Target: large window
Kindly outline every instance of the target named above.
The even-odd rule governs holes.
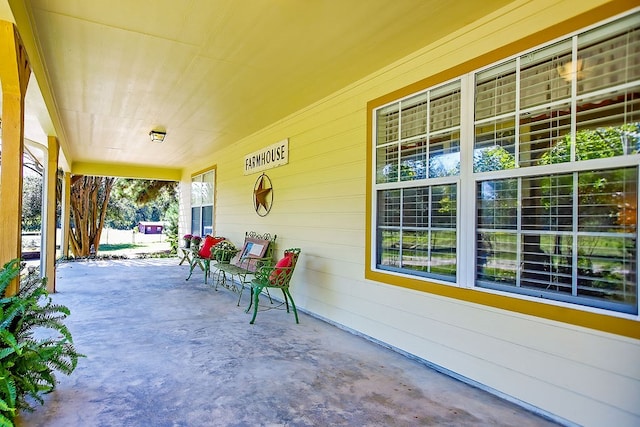
[[[460,77],[455,81],[400,100],[374,110],[375,154],[376,249],[375,268],[459,285],[486,288],[630,313],[638,314],[637,208],[640,147],[640,16],[636,14],[571,36]]]
[[[214,189],[214,184],[215,180],[214,169],[192,177],[191,186],[191,233],[195,235],[204,236],[208,234],[213,234]]]

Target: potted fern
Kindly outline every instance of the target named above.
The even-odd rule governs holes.
[[[74,349],[71,333],[62,321],[71,313],[67,307],[53,303],[45,287],[46,279],[41,279],[37,272],[31,272],[21,277],[20,289],[16,295],[0,297],[0,426],[13,426],[19,411],[33,411],[32,401],[44,404],[42,395],[54,390],[56,384],[55,371],[70,375],[77,365],[78,358],[83,356]],[[20,274],[22,267],[19,260],[15,259],[7,263],[0,272],[0,296],[5,294],[5,290],[11,281]],[[39,337],[34,336],[37,328]]]

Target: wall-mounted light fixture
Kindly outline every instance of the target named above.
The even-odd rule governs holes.
[[[577,80],[580,80],[583,76],[583,69],[584,65],[582,59],[578,59],[575,61],[570,61],[561,66],[558,66],[557,70],[560,77],[567,82],[571,82],[575,74]]]
[[[152,130],[149,134],[152,142],[156,142],[160,143],[164,141],[166,134],[164,131]]]

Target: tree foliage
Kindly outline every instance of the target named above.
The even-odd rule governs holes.
[[[165,221],[165,226],[164,230],[172,252],[176,252],[178,244],[178,216],[179,209],[177,197],[177,182],[171,181],[153,180],[119,179],[114,187],[111,201],[109,206],[107,222],[109,226],[119,229],[129,229],[135,226],[141,221]]]
[[[515,168],[515,156],[500,145],[496,145],[483,149],[477,150],[474,154],[474,172],[483,172],[501,170],[511,169]]]
[[[605,128],[587,129],[581,130],[576,133],[575,140],[576,160],[586,160],[600,158],[608,158],[625,154],[637,153],[640,148],[640,123],[633,123],[619,126],[613,126]],[[567,134],[562,138],[558,140],[556,145],[549,151],[543,154],[540,159],[539,164],[544,165],[567,162],[570,161],[571,150],[572,146],[571,138],[571,134]]]
[[[155,180],[123,179],[119,179],[114,186],[107,216],[107,226],[117,229],[130,229],[135,226],[141,221],[166,221],[166,214],[172,203],[177,205],[176,182]]]
[[[22,231],[39,231],[41,227],[42,203],[43,180],[41,176],[34,174],[25,174],[23,178],[23,191],[22,214]]]

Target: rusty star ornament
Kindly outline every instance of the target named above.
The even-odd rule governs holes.
[[[266,216],[271,209],[273,198],[273,194],[271,180],[266,174],[262,174],[257,180],[254,186],[254,209],[259,216]]]

